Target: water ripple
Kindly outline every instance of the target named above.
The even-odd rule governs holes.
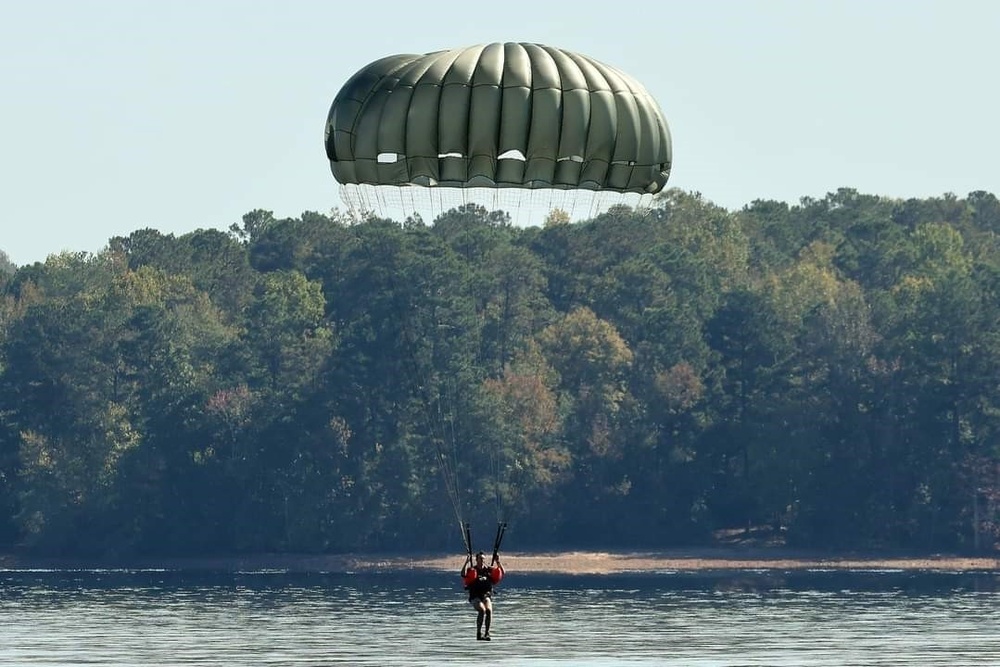
[[[279,572],[197,576],[166,572],[0,572],[0,665],[207,666],[457,665],[483,661],[502,667],[571,665],[800,666],[845,667],[851,665],[898,667],[967,664],[1000,664],[1000,593],[949,580],[923,591],[910,576],[889,586],[856,586],[831,579],[827,573],[811,573],[818,585],[768,578],[763,581],[689,581],[676,574],[623,581],[510,577],[497,597],[492,642],[475,642],[475,615],[451,580],[428,575],[418,582],[406,577],[292,575]],[[865,582],[885,582],[890,573],[868,573]]]

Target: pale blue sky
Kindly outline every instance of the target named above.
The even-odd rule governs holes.
[[[735,210],[756,199],[800,200],[848,187],[890,197],[926,197],[982,190],[1000,193],[1000,39],[1000,2],[963,0],[721,0],[600,3],[528,1],[462,3],[209,0],[0,0],[0,247],[19,265],[65,250],[99,252],[111,237],[147,227],[178,235],[200,228],[225,228],[255,207],[273,210],[280,217],[341,206],[322,146],[326,112],[340,85],[359,68],[382,56],[507,41],[536,42],[578,51],[622,69],[643,82],[665,111],[674,139],[674,169],[669,185],[699,192],[721,206]]]

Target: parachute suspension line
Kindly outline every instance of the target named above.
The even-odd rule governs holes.
[[[571,220],[575,217],[578,204],[577,200],[572,200],[569,204],[568,210],[566,211]]]
[[[600,190],[541,188],[537,189],[433,186],[409,185],[403,186],[348,183],[339,187],[340,200],[352,214],[362,219],[370,215],[378,217],[395,219],[402,215],[401,224],[409,215],[419,215],[428,224],[448,210],[470,204],[484,207],[489,211],[505,211],[509,216],[512,224],[519,227],[541,226],[546,216],[559,209],[569,214],[570,220],[592,219],[620,204],[641,210],[651,208],[654,195]]]
[[[393,267],[389,268],[387,279],[392,295],[394,310],[401,315],[404,350],[403,361],[411,377],[416,380],[419,394],[424,406],[421,412],[428,435],[436,450],[438,464],[441,469],[446,490],[460,530],[463,535],[463,540],[467,540],[469,534],[463,516],[458,476],[457,453],[457,445],[454,436],[449,440],[442,413],[440,391],[436,392],[433,401],[430,386],[430,372],[421,370],[417,356],[410,310],[400,303],[400,293],[393,275]],[[377,237],[379,246],[383,256],[388,255],[383,235],[379,233]],[[372,261],[371,250],[366,244],[362,244]],[[431,418],[432,411],[439,417],[435,424]],[[452,415],[452,434],[454,434],[453,413]]]
[[[503,533],[507,526],[505,519],[504,496],[506,489],[506,481],[503,474],[505,469],[503,465],[503,443],[500,439],[487,438],[486,441],[494,494],[495,515],[498,527],[498,531],[493,545],[491,567],[498,563],[498,554],[503,537]],[[509,207],[503,207],[495,206],[493,210],[503,210],[510,211]],[[481,339],[477,343],[482,344]]]
[[[522,219],[525,214],[524,209],[525,202],[519,198],[516,203],[517,208],[516,215],[516,219]]]
[[[460,527],[466,525],[463,517],[458,470],[458,456],[457,439],[455,435],[454,414],[453,410],[446,416],[442,408],[441,389],[434,393],[433,408],[436,413],[437,420],[433,425],[427,417],[428,427],[437,432],[432,433],[432,437],[438,450],[438,457],[447,491]],[[427,397],[424,402],[431,405]],[[425,383],[425,395],[428,390]]]
[[[458,443],[455,427],[455,415],[454,408],[450,407],[446,415],[443,409],[442,404],[442,393],[446,394],[444,398],[449,406],[454,406],[454,389],[450,393],[453,397],[448,397],[449,392],[447,382],[438,383],[438,389],[434,395],[434,407],[437,417],[436,423],[437,431],[433,438],[438,449],[438,453],[446,488],[454,510],[456,518],[460,526],[465,526],[465,536],[469,536],[468,525],[463,518],[459,472]],[[424,393],[428,391],[426,383]]]
[[[377,205],[380,209],[384,208],[386,204],[384,191],[378,189],[374,192],[377,201]]]
[[[451,443],[447,453],[452,457],[449,461],[446,455],[441,457],[449,494],[451,497],[457,520],[461,526],[464,522],[461,507],[461,498],[458,471],[458,457],[457,438],[455,432],[454,410],[450,411],[447,419],[443,413],[439,391],[436,398],[436,406],[438,417],[438,422],[441,428],[441,441],[446,446]],[[453,400],[448,400],[448,405],[453,405]]]
[[[494,490],[494,496],[495,514],[498,525],[505,522],[505,495],[508,485],[507,471],[510,467],[506,465],[502,440],[495,440],[489,448],[489,455],[492,483]]]
[[[503,489],[501,485],[501,477],[502,463],[499,448],[502,446],[496,442],[490,449],[490,461],[492,477],[492,481],[494,488],[494,498],[496,518],[499,524],[503,518]]]
[[[504,469],[500,442],[487,440],[487,449],[492,481],[496,518],[499,526],[503,519],[504,509],[503,503],[505,490],[502,475]],[[509,207],[503,206],[504,193],[501,189],[501,192],[493,191],[492,196],[493,211],[500,210],[510,211]],[[470,286],[467,296],[474,301],[475,296]],[[520,199],[516,198],[510,202],[520,206]],[[457,393],[453,387],[452,392],[454,398]],[[477,345],[481,345],[482,341],[477,339]]]

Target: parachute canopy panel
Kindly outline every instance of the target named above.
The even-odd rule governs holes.
[[[326,126],[325,146],[333,174],[341,184],[441,186],[455,188],[581,189],[650,195],[662,190],[669,176],[672,156],[670,134],[662,110],[641,84],[623,72],[579,54],[537,44],[497,43],[418,55],[395,55],[378,60],[361,69],[342,87],[331,105]]]

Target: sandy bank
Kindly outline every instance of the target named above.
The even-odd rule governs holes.
[[[713,552],[683,554],[635,552],[631,553],[573,552],[553,554],[511,554],[504,557],[504,564],[510,571],[537,572],[558,572],[576,574],[606,574],[658,571],[754,570],[767,569],[785,570],[798,569],[890,569],[913,570],[985,571],[1000,570],[1000,562],[993,558],[976,558],[933,555],[919,558],[835,557],[811,557]],[[455,569],[455,559],[429,559],[415,562],[414,565],[430,569]]]
[[[913,556],[848,555],[804,554],[771,549],[747,550],[705,549],[701,550],[610,552],[504,553],[503,563],[510,572],[553,573],[603,575],[639,572],[828,569],[858,570],[863,569],[964,571],[1000,571],[1000,559],[936,554]],[[293,572],[366,572],[392,570],[457,571],[462,565],[463,555],[418,555],[412,556],[367,554],[315,555],[263,554],[257,556],[147,560],[114,563],[22,558],[15,556],[0,556],[0,566],[6,569],[116,567],[227,571],[278,570]]]

